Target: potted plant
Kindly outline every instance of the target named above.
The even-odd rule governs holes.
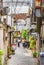
[[[31,40],[30,43],[30,47],[32,50],[36,50],[36,41],[35,40]]]
[[[3,50],[1,48],[0,50],[0,56],[4,55],[3,54]]]
[[[34,37],[32,36],[29,37],[29,41],[30,43],[33,39],[34,41]]]
[[[32,53],[33,57],[36,58],[37,56],[37,52],[35,51],[33,52]]]

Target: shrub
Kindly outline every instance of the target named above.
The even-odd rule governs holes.
[[[0,55],[3,55],[3,50],[0,49]]]

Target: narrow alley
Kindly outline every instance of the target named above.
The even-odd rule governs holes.
[[[44,0],[0,0],[0,65],[44,65]]]
[[[35,59],[32,57],[31,52],[32,51],[27,52],[27,50],[25,48],[21,47],[20,47],[16,49],[15,55],[13,55],[12,54],[11,59],[8,60],[8,65],[37,65]]]

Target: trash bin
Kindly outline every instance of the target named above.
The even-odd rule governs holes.
[[[40,65],[44,65],[44,52],[40,52]]]

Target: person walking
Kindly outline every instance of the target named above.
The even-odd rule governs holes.
[[[18,47],[20,47],[20,39],[18,39]]]

